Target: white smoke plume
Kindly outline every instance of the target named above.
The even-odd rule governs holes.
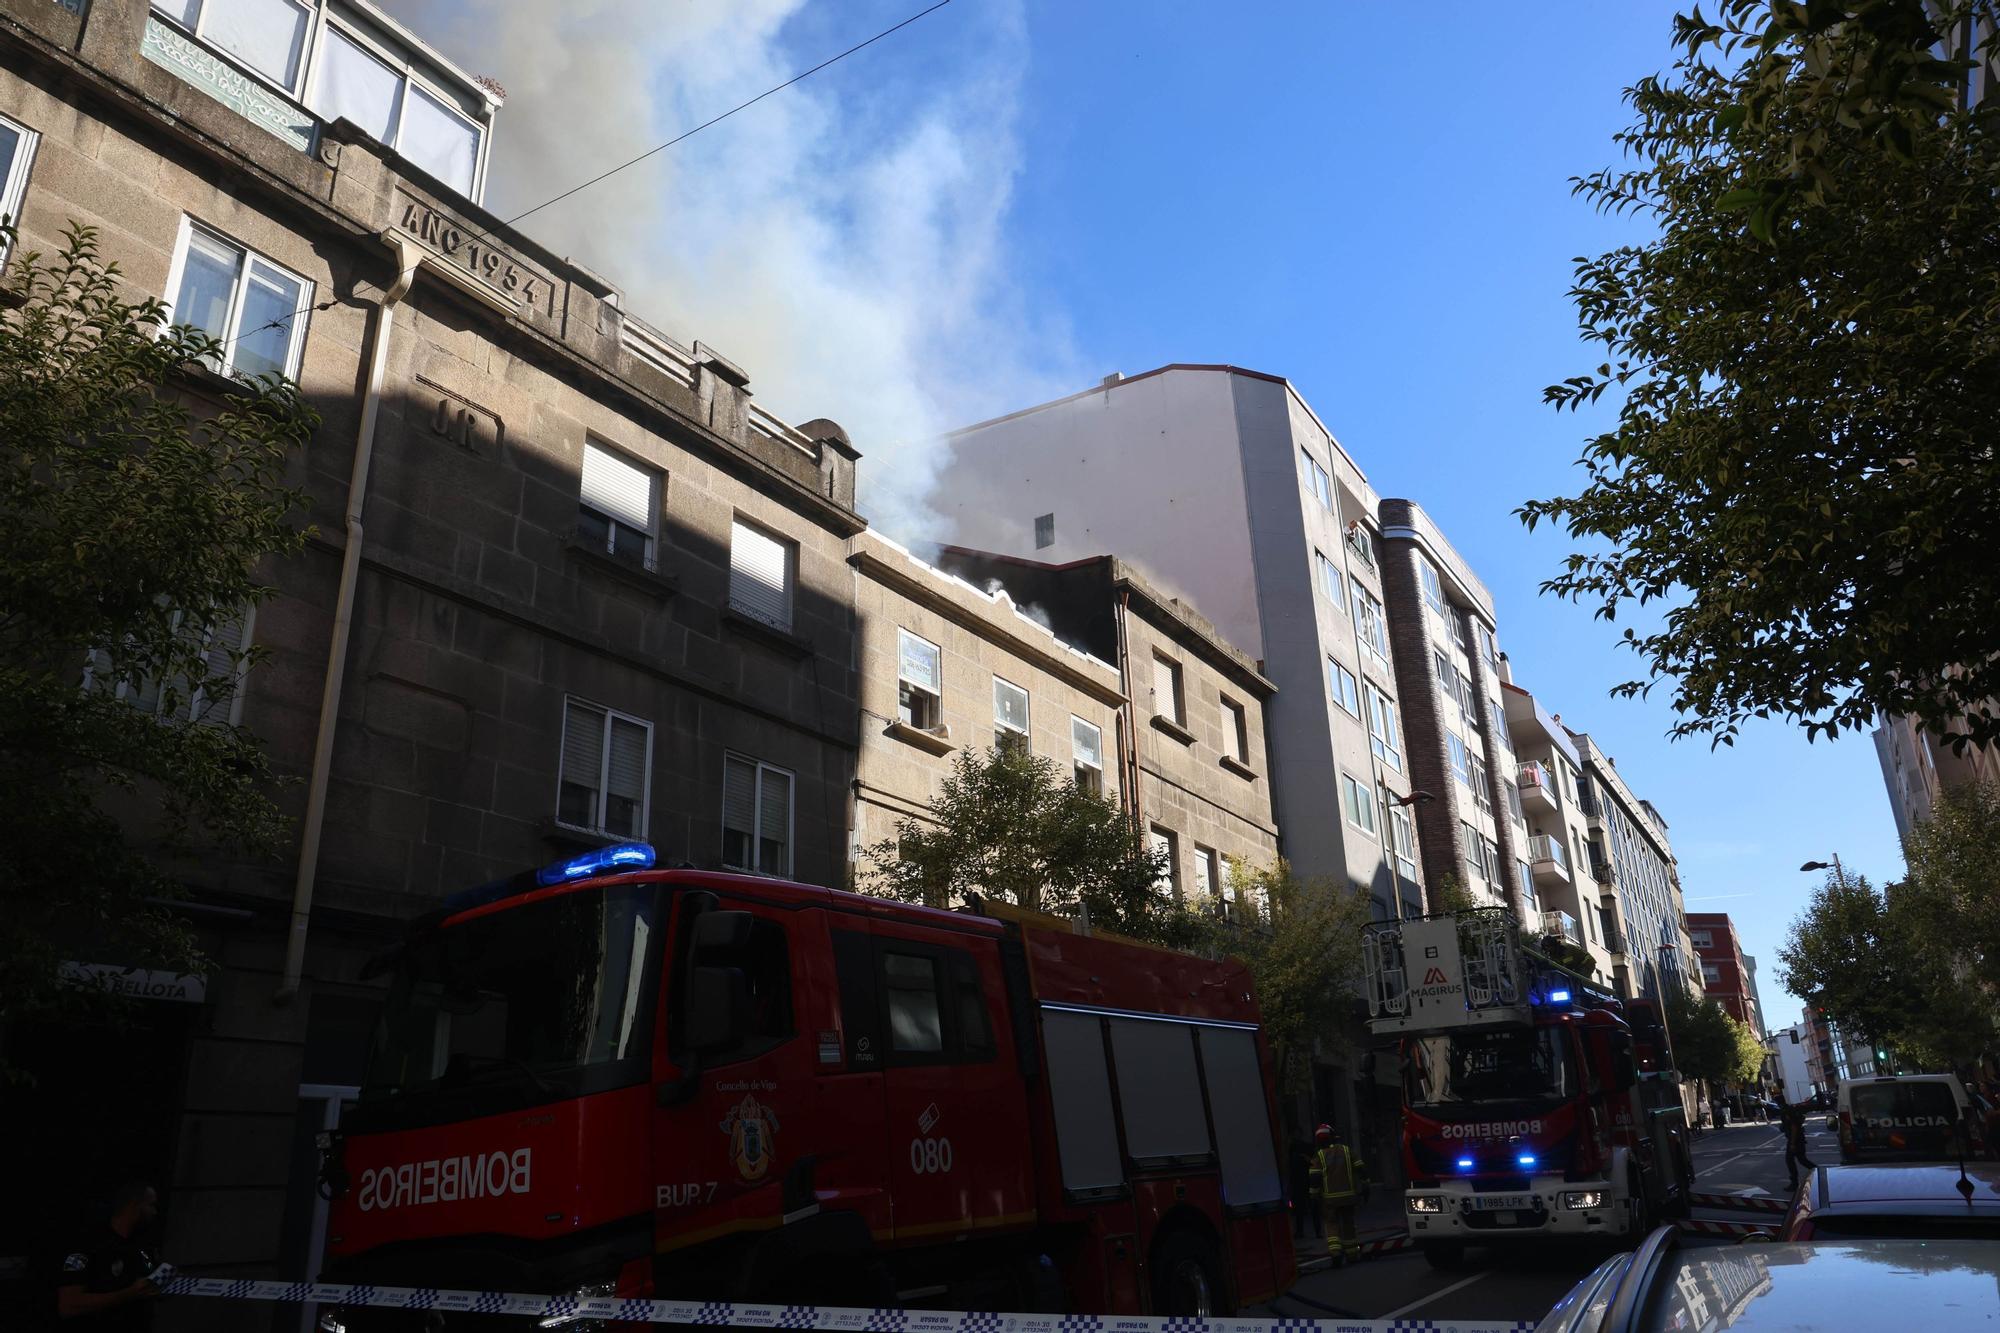
[[[620,286],[628,311],[685,342],[701,339],[746,369],[759,402],[794,423],[823,415],[841,422],[861,451],[861,507],[888,533],[913,540],[941,531],[927,504],[946,429],[1067,391],[1081,380],[1064,328],[1029,310],[1009,283],[1006,217],[1021,164],[1017,109],[1028,44],[1017,3],[956,3],[685,142],[522,222],[522,229]],[[559,5],[500,0],[390,0],[398,16],[464,68],[496,77],[509,94],[497,120],[485,203],[506,219],[725,110],[915,11],[876,4],[810,7],[799,0],[578,0]]]

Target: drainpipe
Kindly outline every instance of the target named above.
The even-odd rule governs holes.
[[[364,537],[362,517],[395,310],[411,289],[423,252],[401,234],[385,233],[383,239],[395,253],[399,272],[381,300],[371,344],[369,366],[345,511],[345,542],[308,793],[283,977],[272,999],[282,1006],[296,997],[301,983],[343,679]]]
[[[1120,711],[1123,723],[1120,750],[1121,775],[1133,821],[1143,832],[1145,827],[1140,802],[1139,778],[1140,766],[1138,751],[1139,740],[1134,686],[1130,665],[1126,622],[1130,612],[1130,586],[1121,589],[1117,620],[1117,647],[1125,702]]]

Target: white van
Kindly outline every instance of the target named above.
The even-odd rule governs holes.
[[[1983,1152],[1980,1122],[1960,1081],[1953,1074],[1910,1074],[1844,1080],[1838,1085],[1837,1110],[1841,1160],[1848,1163],[1884,1160],[1951,1160],[1964,1153],[1975,1157]]]

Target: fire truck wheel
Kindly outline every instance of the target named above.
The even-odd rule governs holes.
[[[1171,1316],[1219,1316],[1228,1314],[1227,1303],[1213,1246],[1192,1228],[1181,1227],[1168,1234],[1156,1247],[1153,1266],[1153,1313]]]
[[[1441,1271],[1447,1271],[1459,1268],[1463,1264],[1465,1256],[1465,1245],[1461,1242],[1429,1242],[1422,1246],[1424,1257],[1430,1266]]]

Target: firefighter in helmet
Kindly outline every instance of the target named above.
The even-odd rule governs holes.
[[[1358,1161],[1345,1143],[1338,1140],[1330,1124],[1320,1124],[1316,1131],[1317,1150],[1312,1170],[1313,1185],[1322,1205],[1329,1254],[1340,1263],[1359,1257],[1359,1246],[1356,1239],[1355,1212],[1362,1190],[1362,1172]]]

